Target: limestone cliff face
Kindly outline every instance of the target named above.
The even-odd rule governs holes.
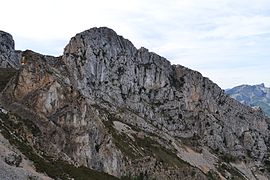
[[[14,50],[15,44],[13,39],[11,35],[5,32],[1,31],[0,32],[0,67],[11,68],[19,68],[20,62],[20,52]]]
[[[19,51],[15,51],[14,48],[14,42],[12,36],[6,32],[0,31],[0,91],[2,91],[4,89],[6,84],[7,84],[11,77],[13,77],[16,72],[16,68],[17,70],[19,67],[20,55],[21,55]]]
[[[164,179],[206,179],[210,177],[230,179],[234,177],[251,179],[270,178],[267,166],[269,153],[269,119],[261,113],[243,105],[227,96],[218,86],[199,73],[179,65],[172,65],[164,58],[143,48],[136,49],[131,42],[116,34],[113,30],[106,28],[94,28],[78,34],[72,38],[65,48],[63,56],[59,57],[44,56],[30,51],[22,52],[22,65],[16,78],[12,79],[1,95],[1,105],[7,110],[22,118],[33,122],[41,132],[37,139],[34,135],[26,140],[45,154],[64,160],[76,165],[81,165],[119,177],[137,177]]]

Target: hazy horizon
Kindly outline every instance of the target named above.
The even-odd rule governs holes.
[[[236,2],[232,0],[225,1],[217,0],[185,0],[179,1],[175,0],[163,1],[159,0],[137,1],[125,1],[121,0],[111,1],[102,0],[96,1],[79,0],[75,2],[71,1],[54,1],[50,0],[42,2],[31,0],[22,1],[16,0],[1,2],[3,8],[0,13],[1,19],[0,29],[13,35],[18,50],[30,49],[40,53],[57,56],[62,54],[64,47],[74,35],[90,28],[104,26],[111,28],[118,34],[130,40],[137,48],[144,47],[166,58],[173,64],[179,64],[200,72],[224,89],[244,84],[254,85],[264,83],[269,87],[270,47],[270,3],[266,0],[240,0]]]

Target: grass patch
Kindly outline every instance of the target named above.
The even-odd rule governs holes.
[[[113,136],[113,141],[118,148],[122,151],[122,153],[132,159],[141,158],[141,157],[150,156],[154,157],[158,160],[157,161],[161,162],[167,166],[168,167],[176,167],[180,168],[189,166],[187,163],[182,160],[175,154],[169,150],[163,147],[158,143],[156,141],[149,137],[139,138],[135,135],[134,134],[135,141],[134,141],[129,137],[126,134],[117,132],[113,126],[113,121],[121,121],[115,117],[111,115],[108,119],[110,120],[106,122],[104,122],[105,125]],[[134,147],[136,147],[136,150],[134,150]]]
[[[237,169],[228,164],[224,163],[220,163],[217,168],[218,171],[223,175],[225,175],[227,170],[227,172],[229,172],[232,176],[232,180],[244,180],[247,178],[243,177],[243,176]]]
[[[2,91],[5,87],[6,85],[12,77],[16,74],[17,70],[16,70],[12,68],[0,68],[0,91]]]
[[[131,159],[135,159],[141,157],[141,155],[131,147],[130,143],[134,143],[132,141],[127,135],[117,132],[113,126],[113,121],[111,118],[109,121],[103,122],[105,126],[106,126],[109,131],[110,135],[111,133],[113,137],[113,142],[116,146],[116,147],[120,149],[123,154]]]
[[[171,151],[173,150],[169,150],[163,147],[155,141],[148,137],[144,137],[143,139],[139,138],[136,138],[136,145],[144,148],[144,153],[149,156],[153,156],[160,162],[161,162],[167,166],[172,167],[176,167],[180,168],[189,166],[189,164],[188,164],[182,160],[175,154]]]
[[[208,180],[220,180],[221,179],[218,174],[219,173],[214,172],[216,171],[210,170],[210,172],[209,170],[207,174]]]
[[[180,138],[181,142],[185,145],[189,147],[196,152],[201,153],[202,153],[202,148],[199,143],[199,137],[197,136],[192,136],[194,137],[186,138]]]
[[[235,157],[229,154],[225,154],[220,157],[224,162],[228,163],[232,162],[236,162],[237,160]]]
[[[139,176],[132,177],[130,176],[126,176],[121,178],[121,180],[150,180],[147,174],[146,173],[142,173],[142,171]]]

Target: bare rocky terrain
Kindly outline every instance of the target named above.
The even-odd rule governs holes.
[[[2,69],[0,75],[1,88],[0,103],[3,110],[1,114],[1,137],[9,141],[9,146],[5,142],[3,146],[16,148],[21,157],[32,163],[35,173],[55,179],[184,179],[270,179],[269,166],[269,119],[260,111],[244,105],[226,95],[217,85],[197,72],[180,65],[171,65],[169,61],[162,57],[143,48],[138,49],[128,40],[118,35],[111,29],[105,27],[91,29],[75,35],[65,48],[62,57],[45,56],[29,50],[23,52],[14,50],[14,45],[11,35],[1,32],[0,60]],[[15,171],[25,173],[28,169],[18,166]],[[2,167],[15,167],[2,160]],[[0,173],[6,175],[7,179],[12,177],[1,168]]]
[[[233,98],[246,105],[256,108],[260,107],[262,111],[269,117],[270,117],[270,88],[265,86],[263,83],[262,84],[254,85],[242,85],[235,87],[231,89],[226,90],[226,93],[232,97]]]

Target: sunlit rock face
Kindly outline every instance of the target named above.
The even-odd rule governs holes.
[[[33,122],[42,133],[38,138],[33,137],[28,139],[45,154],[62,159],[76,165],[81,165],[119,177],[139,177],[161,179],[206,179],[213,176],[219,178],[231,178],[235,177],[253,179],[255,176],[269,178],[269,174],[265,165],[269,152],[269,119],[260,112],[245,106],[230,98],[214,83],[197,72],[180,65],[172,65],[164,58],[143,48],[136,49],[130,41],[116,34],[113,30],[104,27],[91,29],[78,34],[72,38],[65,48],[63,56],[59,57],[46,56],[30,51],[23,52],[21,59],[23,63],[15,80],[9,83],[1,96],[1,104],[5,109]]]

